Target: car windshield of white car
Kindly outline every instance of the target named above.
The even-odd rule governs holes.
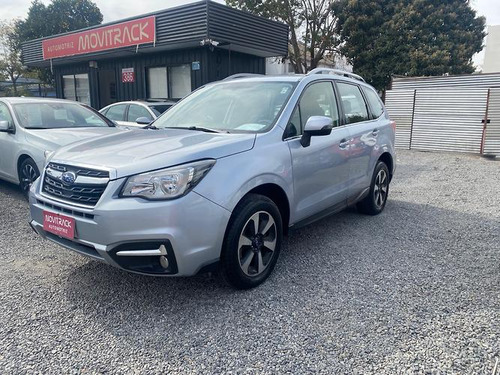
[[[48,129],[69,128],[92,127],[108,127],[109,125],[98,115],[91,110],[80,105],[72,103],[20,103],[13,105],[16,116],[21,126],[27,129]]]
[[[231,81],[201,88],[182,100],[166,112],[153,123],[158,128],[181,128],[195,130],[203,128],[233,133],[257,133],[267,131],[273,126],[296,86],[296,82],[256,81],[243,82]]]

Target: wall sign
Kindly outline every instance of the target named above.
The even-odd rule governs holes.
[[[196,62],[192,62],[192,70],[195,71],[200,70],[200,62],[198,61],[194,61]]]
[[[56,58],[83,54],[148,43],[155,43],[155,16],[151,16],[143,18],[93,29],[45,40],[42,41],[43,59],[46,60]]]
[[[122,71],[122,83],[132,83],[135,81],[135,77],[134,68],[123,68]]]

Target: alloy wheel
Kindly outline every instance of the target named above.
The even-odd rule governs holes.
[[[388,190],[389,183],[387,174],[385,170],[381,169],[378,173],[375,180],[374,193],[374,199],[375,205],[379,208],[383,207],[387,198]]]
[[[21,188],[24,193],[27,193],[31,187],[32,183],[38,178],[38,174],[34,167],[30,164],[25,164],[21,172]]]
[[[252,215],[245,224],[239,238],[238,249],[238,257],[241,270],[248,276],[256,276],[261,274],[271,263],[276,248],[277,234],[277,229],[275,221],[271,214],[265,211],[259,211]]]

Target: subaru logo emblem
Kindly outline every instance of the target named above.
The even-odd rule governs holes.
[[[64,172],[61,176],[61,178],[62,182],[66,184],[71,185],[75,182],[76,178],[76,174],[72,172]]]

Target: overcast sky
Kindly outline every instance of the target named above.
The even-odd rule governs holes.
[[[188,3],[194,0],[144,0],[140,1],[134,0],[94,0],[100,9],[104,16],[104,22],[108,22],[174,6]],[[14,18],[24,18],[32,0],[0,0],[0,19],[8,20]],[[488,25],[496,25],[500,24],[500,0],[472,0],[472,4],[479,14],[486,17]],[[476,64],[482,65],[483,55],[479,54],[475,59]],[[44,3],[49,3],[49,0],[43,0]],[[225,2],[222,0],[217,0],[220,2]]]

